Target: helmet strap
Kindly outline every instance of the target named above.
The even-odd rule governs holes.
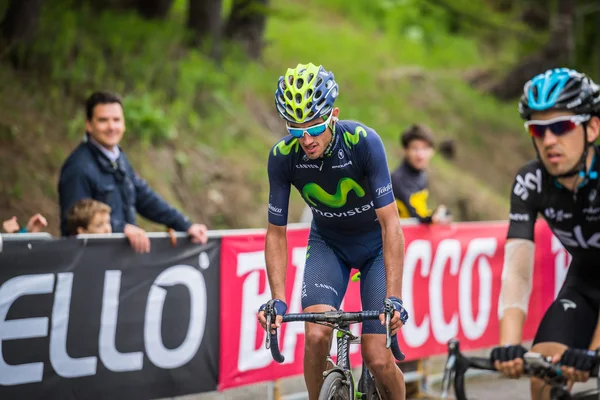
[[[336,134],[336,122],[333,122],[332,120],[330,127],[329,127],[332,133],[332,136],[330,141],[324,153],[324,155],[329,156],[331,156],[332,151]]]

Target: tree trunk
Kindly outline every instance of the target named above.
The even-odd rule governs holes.
[[[151,19],[165,19],[173,3],[173,0],[138,0],[137,8],[139,13],[146,18]]]
[[[189,0],[189,5],[187,27],[193,31],[195,35],[193,40],[194,44],[203,48],[214,58],[220,58],[220,52],[221,28],[222,24],[221,20],[222,0]]]
[[[241,44],[248,56],[253,59],[257,59],[261,57],[264,44],[263,36],[265,27],[268,0],[234,0],[232,10],[228,19],[225,30],[225,35],[228,39]]]
[[[546,45],[538,52],[526,58],[520,63],[513,67],[505,77],[491,86],[489,92],[503,100],[510,100],[521,95],[523,86],[526,82],[536,75],[543,72],[548,69],[562,67],[571,61],[574,48],[573,34],[574,6],[574,0],[559,0],[558,14],[552,22],[551,33]]]
[[[32,38],[37,26],[40,13],[44,0],[12,0],[6,12],[4,19],[0,25],[0,31],[3,38],[8,44],[17,43],[21,41],[25,41]]]

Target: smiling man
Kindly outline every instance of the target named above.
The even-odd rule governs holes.
[[[147,183],[137,175],[119,145],[126,130],[125,120],[120,95],[108,92],[96,92],[89,97],[86,103],[86,132],[84,140],[71,154],[62,166],[58,188],[61,213],[61,232],[64,237],[69,235],[67,220],[68,212],[74,204],[83,199],[88,198],[108,204],[112,210],[110,221],[113,232],[123,232],[136,252],[150,252],[150,241],[145,231],[136,226],[136,212],[153,222],[163,224],[177,231],[187,232],[194,242],[207,243],[207,230],[205,225],[192,223],[182,214],[167,203],[149,187]]]
[[[340,110],[334,105],[338,95],[338,86],[331,72],[310,63],[289,70],[279,80],[274,100],[278,113],[285,120],[288,134],[270,150],[268,165],[270,189],[266,243],[266,264],[272,297],[277,315],[276,326],[287,311],[285,285],[287,262],[287,248],[286,229],[291,186],[296,187],[313,214],[303,281],[302,304],[304,312],[319,312],[338,309],[345,294],[352,266],[361,271],[361,299],[364,310],[382,309],[386,297],[392,301],[396,310],[391,326],[395,334],[408,317],[401,302],[404,241],[393,193],[384,147],[380,138],[374,130],[358,122],[338,119]],[[362,355],[374,377],[384,399],[405,399],[405,390],[403,377],[390,351],[385,351],[385,327],[377,321],[366,321],[362,327]],[[304,364],[305,380],[311,400],[318,398],[331,342],[332,329],[321,325],[307,323]],[[264,304],[258,314],[259,320],[265,329]]]

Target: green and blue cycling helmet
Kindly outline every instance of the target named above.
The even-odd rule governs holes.
[[[596,115],[600,114],[600,86],[594,83],[586,74],[567,68],[550,69],[543,73],[536,76],[525,84],[523,92],[519,102],[518,109],[521,117],[526,120],[530,120],[532,112],[550,110],[561,110],[570,111],[576,114],[589,114]]]
[[[324,69],[323,67],[310,64],[298,64],[295,69],[290,68],[286,71],[285,76],[280,76],[275,94],[275,102],[278,113],[284,120],[290,123],[304,123],[329,115],[332,111],[339,92],[333,73]]]

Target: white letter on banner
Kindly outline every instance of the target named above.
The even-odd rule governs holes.
[[[289,306],[288,313],[298,313],[302,311],[301,305],[302,285],[306,259],[307,247],[301,247],[292,249],[292,263],[296,269],[293,285],[292,295],[289,301]],[[294,363],[295,357],[295,353],[298,335],[304,335],[304,324],[296,322],[285,325],[283,342],[278,345],[283,345],[282,354],[285,358],[284,364]]]
[[[239,354],[238,361],[238,370],[242,372],[250,370],[262,368],[268,366],[272,361],[270,353],[262,344],[255,350],[255,345],[258,333],[258,329],[262,329],[257,323],[257,313],[260,306],[268,301],[271,297],[269,288],[267,283],[264,293],[259,293],[259,288],[261,272],[266,270],[265,261],[265,255],[264,251],[259,251],[255,252],[243,253],[238,254],[237,261],[237,276],[241,277],[247,274],[242,287],[242,299],[241,310]]]
[[[444,304],[443,279],[446,262],[450,259],[450,274],[454,276],[458,274],[460,268],[461,246],[460,241],[453,239],[445,239],[438,245],[434,260],[430,277],[429,288],[429,297],[431,320],[433,335],[438,343],[445,343],[458,334],[458,314],[454,312],[449,323],[446,323],[444,319]]]
[[[50,337],[50,348],[49,353],[51,365],[59,376],[68,378],[95,375],[97,366],[97,358],[93,356],[78,358],[73,358],[68,355],[67,350],[67,337],[69,321],[69,315],[72,292],[73,273],[58,273],[52,316],[52,325]]]
[[[487,258],[481,256],[493,257],[496,251],[497,243],[495,238],[476,238],[469,243],[465,257],[463,261],[459,279],[459,307],[462,330],[468,339],[473,340],[480,338],[486,330],[488,323],[491,310],[492,280],[492,274],[491,267]],[[474,319],[472,309],[472,272],[474,265],[478,259],[479,287],[479,312],[476,320]]]
[[[572,257],[566,250],[563,246],[560,241],[556,236],[552,234],[551,237],[551,251],[555,258],[555,280],[554,297],[557,296],[563,284],[567,274]]]
[[[414,285],[414,275],[417,264],[420,259],[422,261],[421,272],[421,277],[427,277],[429,273],[431,261],[432,251],[430,242],[426,240],[413,240],[407,248],[404,263],[404,270],[402,294],[402,298],[404,302],[404,306],[409,315],[409,319],[406,325],[400,330],[407,345],[414,348],[423,345],[427,340],[429,336],[429,316],[425,315],[420,326],[417,326],[414,317],[414,307],[415,299],[413,291]],[[426,293],[418,293],[420,298],[426,298]]]
[[[105,272],[105,277],[99,340],[99,355],[102,362],[109,370],[117,372],[141,370],[143,365],[143,352],[120,353],[115,347],[118,316],[120,285],[122,272],[118,270],[109,270]]]
[[[40,274],[18,276],[7,280],[0,288],[0,385],[15,385],[42,381],[44,366],[43,362],[39,362],[17,365],[10,365],[5,362],[2,352],[2,342],[7,340],[43,337],[47,336],[48,326],[48,317],[43,317],[6,320],[7,315],[13,303],[19,298],[26,295],[45,294],[52,293],[54,284],[54,274]]]
[[[184,365],[194,357],[200,347],[205,329],[207,310],[207,296],[205,279],[200,271],[188,265],[177,265],[164,270],[154,281],[149,294],[146,310],[144,334],[146,354],[151,362],[159,368],[168,369],[173,369]],[[182,344],[178,348],[169,349],[164,346],[161,333],[163,309],[167,291],[162,286],[174,286],[183,285],[187,287],[190,295],[190,317],[186,336]]]

